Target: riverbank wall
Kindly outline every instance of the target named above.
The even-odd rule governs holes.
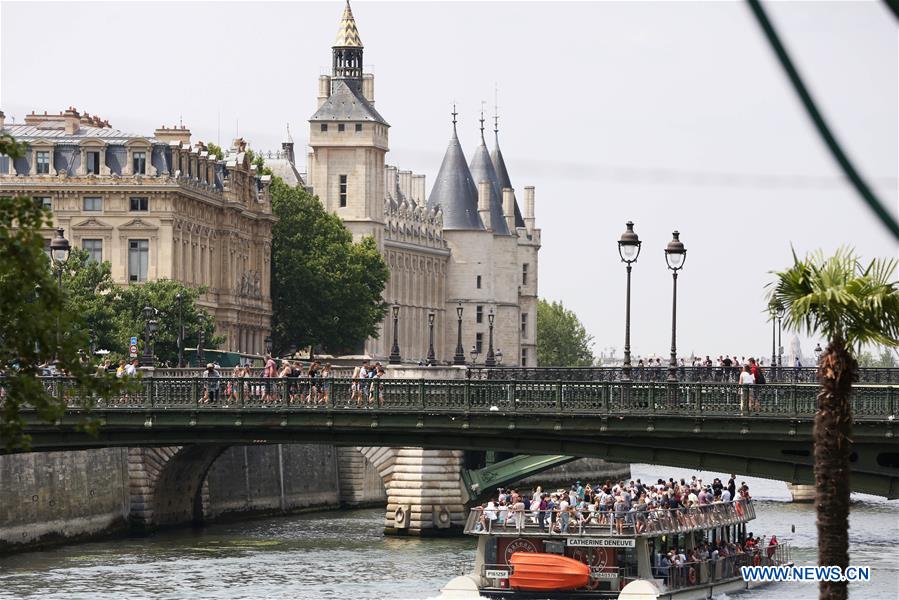
[[[135,531],[135,515],[144,511],[142,488],[147,482],[135,477],[135,453],[127,448],[110,448],[96,450],[0,455],[0,553],[124,534]],[[376,471],[359,453],[354,468],[347,472],[347,484],[341,485],[339,454],[343,449],[325,445],[291,445],[230,446],[217,457],[207,472],[200,495],[203,521],[215,521],[336,508],[342,505],[358,506],[384,504],[386,496]],[[352,489],[352,498],[342,502],[341,489]],[[147,467],[162,469],[161,464]]]

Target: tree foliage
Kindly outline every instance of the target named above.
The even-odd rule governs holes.
[[[587,331],[574,312],[564,308],[562,302],[549,302],[540,298],[537,308],[537,350],[538,364],[542,366],[557,366],[562,367],[591,366],[595,360],[592,350],[593,338]]]
[[[176,364],[179,315],[177,295],[182,293],[183,321],[185,332],[185,347],[197,347],[199,330],[204,332],[204,348],[214,348],[223,342],[223,338],[215,336],[213,318],[196,303],[205,290],[201,288],[194,288],[172,280],[159,280],[121,288],[112,281],[110,262],[99,263],[90,259],[88,253],[79,249],[73,249],[64,269],[63,280],[66,312],[81,314],[89,330],[92,346],[96,349],[107,349],[117,356],[127,357],[130,337],[137,336],[142,344],[145,322],[142,311],[147,305],[159,311],[154,317],[158,322],[158,328],[154,338],[154,354],[160,363]]]
[[[314,345],[335,353],[355,352],[368,336],[378,336],[378,325],[386,313],[387,307],[381,296],[389,275],[388,269],[372,237],[353,244],[351,235],[337,216],[327,212],[318,199],[299,188],[294,188],[275,177],[271,188],[273,213],[279,218],[273,227],[272,260],[273,348],[278,353]]]
[[[97,375],[85,352],[88,346],[88,327],[81,312],[66,309],[63,295],[59,290],[44,248],[42,230],[52,225],[51,212],[40,207],[30,198],[16,198],[2,197],[0,201],[0,333],[0,374],[4,376],[0,398],[0,443],[8,449],[27,445],[29,437],[22,435],[22,409],[27,406],[33,408],[41,419],[52,422],[64,414],[66,398],[61,394],[53,395],[38,377],[43,366],[55,361],[59,369],[70,375],[82,392],[79,397],[87,398],[92,395],[107,396],[120,392],[122,384],[113,377]]]

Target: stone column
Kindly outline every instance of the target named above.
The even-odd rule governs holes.
[[[386,485],[388,500],[385,522],[385,534],[401,536],[407,535],[426,537],[457,535],[464,526],[466,516],[465,505],[465,493],[462,486],[460,472],[464,463],[462,450],[429,450],[418,448],[400,448],[397,452],[392,474]]]
[[[801,484],[787,483],[793,502],[808,503],[814,502],[816,489],[814,485]]]

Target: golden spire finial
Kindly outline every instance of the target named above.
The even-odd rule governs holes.
[[[347,0],[335,42],[333,47],[361,47],[363,46],[352,12],[349,1]]]

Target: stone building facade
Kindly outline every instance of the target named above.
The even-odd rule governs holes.
[[[482,114],[479,145],[468,165],[459,142],[454,115],[452,136],[436,182],[427,196],[425,177],[387,164],[389,124],[375,108],[374,75],[362,72],[363,45],[348,2],[332,52],[332,75],[321,75],[318,84],[318,108],[311,118],[306,182],[328,210],[340,216],[356,240],[366,235],[375,239],[390,268],[390,279],[383,296],[388,303],[400,305],[398,342],[404,361],[419,361],[427,357],[429,341],[428,314],[435,314],[434,335],[437,362],[452,361],[457,345],[457,306],[463,306],[463,347],[468,361],[473,346],[479,350],[478,362],[483,362],[489,345],[489,313],[494,313],[494,349],[502,352],[504,365],[536,366],[536,314],[540,236],[534,217],[534,187],[524,187],[525,211],[523,217],[497,140],[492,154],[486,148]],[[386,359],[392,347],[393,317],[389,312],[381,326],[381,337],[367,341],[363,352],[376,359]],[[277,157],[294,156],[291,148]]]
[[[259,354],[264,351],[264,341],[271,329],[270,269],[272,216],[269,192],[270,176],[259,177],[250,163],[243,140],[236,140],[222,161],[215,158],[201,142],[190,144],[191,132],[183,126],[158,128],[151,137],[131,134],[112,128],[108,122],[71,108],[57,115],[27,114],[23,124],[8,124],[0,112],[0,131],[26,144],[26,156],[16,160],[0,155],[0,194],[32,196],[51,208],[56,226],[62,227],[72,246],[87,249],[96,260],[110,261],[114,282],[125,287],[159,279],[173,279],[194,287],[206,287],[198,302],[215,318],[217,334],[225,336],[227,350]],[[56,233],[50,228],[44,234],[48,241]]]

